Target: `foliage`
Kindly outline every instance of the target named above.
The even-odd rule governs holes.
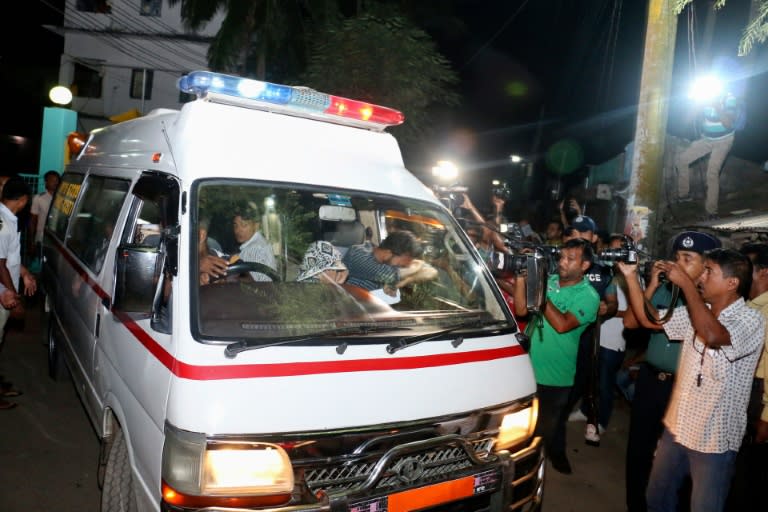
[[[224,13],[223,21],[208,50],[208,65],[213,70],[235,73],[244,76],[255,76],[259,78],[280,81],[291,75],[295,77],[304,64],[305,51],[304,39],[315,24],[336,16],[336,0],[327,0],[308,2],[286,2],[279,0],[168,0],[169,5],[181,4],[181,14],[185,29],[195,31],[203,27],[220,12]],[[268,65],[270,73],[266,75]]]
[[[317,38],[311,52],[303,82],[316,89],[399,109],[405,114],[406,124],[391,131],[404,141],[415,141],[427,133],[430,126],[429,108],[438,105],[454,106],[459,103],[459,96],[452,88],[458,81],[458,75],[451,67],[449,61],[437,51],[434,43],[427,34],[402,16],[365,14],[342,21],[338,26],[332,26]]]
[[[763,43],[768,37],[768,2],[763,0],[758,3],[757,11],[754,18],[751,20],[745,29],[740,42],[738,51],[740,56],[744,56],[750,53],[755,44]],[[679,14],[694,0],[673,0],[673,7],[675,14]],[[713,5],[714,10],[722,8],[726,5],[726,0],[716,0]]]
[[[673,0],[673,7],[675,14],[680,14],[684,9],[687,5],[693,2],[693,0]],[[716,0],[713,6],[716,10],[722,8],[725,4],[727,0]]]
[[[260,215],[264,213],[264,205],[267,198],[277,196],[276,204],[280,222],[280,231],[284,237],[284,241],[289,255],[299,259],[313,238],[311,227],[316,216],[316,212],[308,210],[300,204],[298,196],[282,190],[277,192],[270,188],[247,186],[225,185],[223,186],[201,186],[199,190],[199,211],[211,220],[211,226],[230,226],[234,214],[245,209],[255,211]],[[226,245],[235,243],[227,238],[232,236],[229,230],[219,229],[217,240]]]
[[[768,37],[768,2],[763,1],[758,6],[757,12],[753,20],[747,25],[739,45],[739,56],[747,55],[753,48],[756,43],[764,43]]]

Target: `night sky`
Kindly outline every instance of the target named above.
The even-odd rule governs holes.
[[[429,20],[425,27],[460,74],[463,103],[457,110],[439,112],[435,119],[435,136],[417,147],[403,146],[407,165],[420,176],[438,159],[455,159],[465,171],[468,185],[494,177],[506,178],[513,172],[507,158],[512,152],[537,160],[536,173],[548,174],[541,160],[553,143],[563,139],[573,139],[583,148],[585,164],[597,164],[621,152],[633,136],[641,68],[646,4],[639,0],[456,0],[454,15]],[[62,6],[63,0],[10,2],[15,29],[4,31],[0,62],[3,95],[7,110],[0,120],[5,168],[21,172],[36,171],[42,107],[48,105],[47,92],[56,82],[63,39],[42,28],[41,24],[62,24],[55,8]],[[694,72],[694,61],[702,71],[704,11],[707,0],[696,0],[695,20],[684,13],[679,19],[669,132],[679,136],[693,137],[684,91],[687,80]],[[732,154],[758,162],[768,158],[768,149],[762,139],[768,124],[762,91],[768,86],[765,72],[750,79],[747,100],[751,112],[747,129],[737,139]],[[718,14],[712,51],[735,55],[740,32],[746,23],[749,0],[730,0]],[[757,70],[767,70],[768,52],[763,46],[754,51]],[[24,150],[11,143],[10,135],[30,138]],[[688,43],[690,22],[694,21],[695,47]]]

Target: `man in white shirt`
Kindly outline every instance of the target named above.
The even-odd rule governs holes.
[[[759,312],[749,307],[744,300],[750,289],[752,269],[749,259],[735,250],[715,249],[705,253],[704,272],[695,283],[678,263],[658,260],[653,265],[666,274],[668,280],[679,287],[686,299],[686,306],[675,308],[671,317],[662,325],[669,339],[682,340],[680,359],[670,402],[664,417],[664,431],[657,447],[646,495],[649,512],[674,512],[677,507],[677,493],[687,475],[692,478],[691,511],[723,511],[728,493],[735,461],[746,427],[746,412],[754,373],[764,338],[765,321]],[[643,293],[637,275],[637,265],[616,264],[626,277],[630,304],[637,319],[647,328],[654,325],[645,313]],[[657,321],[666,311],[652,311]]]
[[[32,201],[30,213],[29,234],[29,239],[33,241],[32,247],[35,258],[40,255],[43,238],[44,227],[53,195],[60,182],[60,175],[55,171],[50,169],[44,176],[45,189],[42,193],[35,195]]]
[[[258,211],[255,207],[251,206],[235,213],[233,220],[233,228],[236,241],[240,244],[239,251],[239,259],[243,261],[260,263],[276,271],[277,267],[276,261],[273,250],[270,244],[260,232],[261,222],[261,218]],[[249,272],[254,281],[272,281],[272,278],[261,272]]]

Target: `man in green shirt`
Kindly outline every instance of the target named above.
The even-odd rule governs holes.
[[[562,473],[570,474],[572,470],[565,451],[565,431],[567,416],[565,410],[574,380],[580,336],[587,326],[596,319],[600,299],[596,291],[585,278],[585,273],[590,266],[594,255],[591,245],[582,239],[571,239],[561,246],[557,274],[549,277],[546,301],[541,318],[532,320],[535,324],[531,330],[530,355],[537,383],[537,392],[539,400],[539,418],[535,432],[544,439],[547,454],[554,469]],[[523,279],[517,279],[515,306],[518,313],[525,310],[525,288]]]

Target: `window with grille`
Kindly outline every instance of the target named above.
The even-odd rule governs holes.
[[[89,98],[101,98],[102,94],[102,77],[100,73],[101,66],[96,64],[92,65],[86,65],[75,61],[74,66],[74,75],[73,82],[70,89],[74,96]]]
[[[130,96],[132,98],[150,100],[152,95],[153,75],[153,70],[139,69],[133,69],[131,77]]]
[[[161,10],[162,0],[140,0],[140,15],[144,16],[159,17],[161,14]]]

